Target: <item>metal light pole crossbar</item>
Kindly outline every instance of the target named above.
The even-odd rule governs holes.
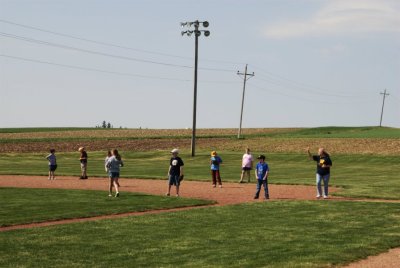
[[[196,122],[197,100],[197,81],[198,75],[197,77],[198,69],[198,37],[201,36],[202,31],[207,38],[210,34],[211,33],[207,30],[199,30],[199,27],[201,23],[203,27],[207,28],[210,24],[206,21],[201,22],[197,20],[193,22],[181,22],[181,27],[189,27],[194,26],[194,30],[190,30],[182,31],[181,34],[182,36],[186,34],[187,36],[191,36],[193,33],[195,36],[195,55],[194,78],[194,85],[193,108],[193,124],[192,128],[191,149],[191,156],[194,157],[195,155],[196,129]]]

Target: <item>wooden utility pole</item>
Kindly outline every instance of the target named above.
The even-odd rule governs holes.
[[[242,121],[243,113],[244,101],[245,95],[246,81],[252,77],[254,76],[254,72],[250,74],[251,73],[247,73],[247,65],[248,67],[247,63],[245,67],[245,71],[244,73],[240,73],[238,70],[237,73],[239,75],[243,75],[244,77],[243,89],[242,98],[241,109],[240,118],[240,122],[238,132],[238,138],[239,140],[241,135]]]
[[[381,112],[380,123],[380,125],[378,126],[382,127],[383,111],[384,111],[385,97],[389,95],[390,94],[386,93],[386,88],[383,93],[382,91],[380,94],[383,95],[383,100]]]

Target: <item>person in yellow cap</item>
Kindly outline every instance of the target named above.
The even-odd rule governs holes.
[[[212,151],[211,154],[210,164],[211,166],[211,171],[213,187],[215,188],[216,186],[217,181],[219,186],[221,189],[222,187],[222,185],[220,173],[220,164],[223,162],[221,158],[218,156],[216,151]]]

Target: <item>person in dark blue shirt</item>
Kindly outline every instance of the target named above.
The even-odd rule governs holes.
[[[265,161],[265,157],[264,155],[260,155],[256,158],[259,159],[259,163],[257,163],[255,171],[255,175],[257,180],[257,185],[256,192],[254,198],[254,199],[258,199],[261,188],[261,184],[264,188],[265,194],[265,199],[269,199],[268,180],[269,169],[268,165]]]
[[[316,180],[317,190],[317,194],[316,198],[320,198],[323,194],[324,199],[328,198],[328,187],[330,176],[330,167],[332,166],[332,162],[329,155],[324,148],[319,148],[318,153],[318,155],[312,155],[310,152],[309,147],[307,150],[310,160],[317,161]],[[324,192],[322,193],[321,181],[323,180],[324,182]]]
[[[178,157],[179,150],[174,148],[171,152],[172,156],[170,160],[170,164],[168,172],[168,181],[169,179],[168,186],[168,191],[166,195],[170,196],[171,189],[172,185],[176,185],[176,195],[178,198],[179,194],[179,189],[180,183],[184,176],[183,171],[183,169],[184,163],[180,157]]]

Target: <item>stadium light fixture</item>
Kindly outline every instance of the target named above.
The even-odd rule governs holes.
[[[189,29],[192,25],[194,26],[194,30],[190,30],[184,31],[181,32],[182,36],[187,33],[187,36],[191,36],[192,33],[194,33],[195,39],[195,57],[194,80],[194,86],[193,109],[193,125],[192,129],[191,148],[191,156],[194,157],[195,155],[196,130],[196,122],[197,100],[197,84],[198,62],[198,37],[201,36],[201,32],[203,32],[204,36],[208,37],[210,35],[210,31],[206,30],[199,30],[200,25],[201,25],[205,28],[209,27],[209,23],[210,22],[206,21],[201,22],[197,20],[196,21],[190,22],[181,22],[181,26],[183,29],[186,25]]]

